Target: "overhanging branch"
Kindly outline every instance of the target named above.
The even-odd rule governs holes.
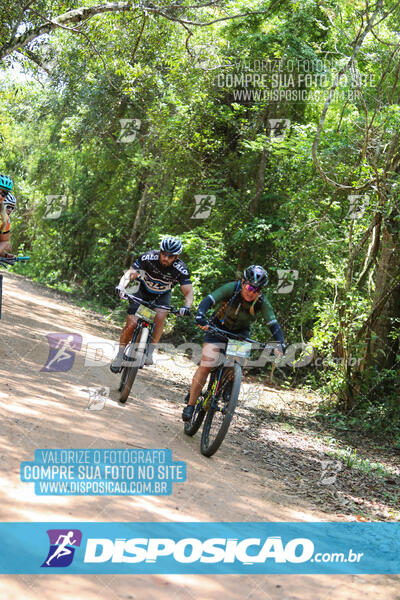
[[[140,3],[125,1],[127,2],[112,2],[75,9],[69,11],[61,15],[56,16],[18,36],[14,36],[0,48],[0,60],[9,55],[16,50],[23,48],[36,38],[44,34],[48,34],[57,28],[82,23],[97,15],[107,13],[127,12],[133,10],[141,10],[145,16],[150,13],[158,15],[170,21],[175,22],[184,26],[191,25],[197,27],[206,27],[218,22],[251,16],[249,15],[268,13],[274,4],[279,3],[279,0],[273,0],[269,8],[262,10],[250,11],[218,18],[206,22],[189,20],[183,17],[176,16],[170,12],[179,8],[183,10],[195,10],[207,7],[218,7],[219,2],[215,1],[208,2],[203,4],[187,6],[183,5],[179,6],[175,5],[160,7],[151,3],[147,5]]]
[[[22,48],[41,35],[49,33],[57,28],[73,24],[79,23],[98,14],[109,12],[118,12],[131,10],[132,6],[132,2],[115,2],[87,7],[83,7],[69,11],[26,32],[13,38],[0,49],[0,59],[10,54],[15,50]]]

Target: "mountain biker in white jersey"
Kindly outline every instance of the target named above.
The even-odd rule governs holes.
[[[190,315],[190,308],[193,302],[193,289],[187,265],[179,257],[183,248],[181,241],[173,237],[167,237],[162,240],[159,250],[151,250],[137,258],[130,269],[124,273],[117,288],[120,296],[124,296],[127,285],[139,276],[141,280],[139,290],[133,295],[149,302],[157,299],[156,305],[169,307],[172,288],[179,282],[185,298],[184,306],[179,311],[180,316]],[[120,346],[116,356],[110,364],[110,368],[113,373],[121,372],[124,350],[131,339],[137,324],[137,318],[135,314],[140,302],[130,302],[126,323],[120,337]],[[167,310],[155,307],[156,312],[155,325],[149,350],[145,363],[147,365],[153,364],[152,353],[163,332],[165,318],[169,314]]]

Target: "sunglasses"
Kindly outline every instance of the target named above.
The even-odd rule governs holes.
[[[4,198],[8,195],[8,191],[1,189],[0,190],[0,195]]]
[[[249,292],[255,293],[259,293],[261,290],[261,288],[257,287],[254,286],[248,283],[245,283],[244,285],[245,289]]]
[[[176,257],[178,255],[175,255],[175,254],[163,251],[160,251],[162,255],[163,255],[168,258],[172,257]]]
[[[7,210],[11,210],[12,213],[15,209],[15,206],[10,204],[6,204],[5,207]]]

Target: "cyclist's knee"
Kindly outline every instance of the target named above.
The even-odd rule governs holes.
[[[217,351],[216,353],[210,352],[203,352],[200,363],[199,368],[206,369],[209,371],[216,366],[216,365],[218,361],[218,357],[219,355]]]
[[[218,358],[220,350],[218,346],[215,344],[207,343],[203,345],[202,354],[202,359],[201,363],[210,366],[211,364],[216,362]]]
[[[125,329],[134,332],[132,331],[136,328],[137,322],[137,317],[133,315],[128,315],[127,318],[125,325]]]
[[[158,323],[164,322],[168,314],[168,311],[160,309],[156,309],[155,323],[159,322]]]
[[[204,365],[200,365],[198,368],[197,375],[201,377],[202,376],[207,377],[208,375],[211,371],[213,367],[211,366]]]
[[[206,381],[210,371],[212,370],[212,368],[199,366],[195,373],[193,377],[192,384],[197,384],[201,386],[202,387]]]

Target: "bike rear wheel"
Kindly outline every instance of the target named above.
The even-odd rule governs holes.
[[[147,349],[149,331],[147,327],[142,327],[139,340],[136,346],[133,339],[128,349],[128,353],[125,355],[129,360],[134,353],[133,362],[135,366],[127,366],[123,368],[119,389],[120,393],[119,401],[122,403],[126,402],[129,396],[133,384],[136,378],[137,372],[142,364],[144,355]]]
[[[208,457],[212,456],[219,448],[227,433],[236,407],[240,389],[242,372],[240,365],[235,363],[233,369],[234,371],[232,379],[221,385],[216,397],[217,407],[211,406],[208,410],[202,433],[201,442],[201,453]]]
[[[201,405],[204,399],[202,394],[199,399],[200,401],[196,406],[191,420],[185,423],[184,428],[184,432],[189,436],[193,436],[197,432],[201,425],[204,419],[206,413],[205,412]],[[185,404],[189,399],[190,393],[189,391],[185,399]]]

